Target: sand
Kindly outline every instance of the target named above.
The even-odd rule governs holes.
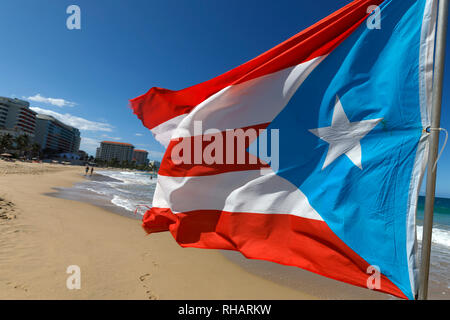
[[[0,162],[0,299],[308,299],[325,298],[340,299],[344,298],[365,299],[389,298],[389,296],[346,285],[290,267],[280,266],[268,262],[247,260],[234,252],[225,254],[219,250],[183,249],[178,246],[169,233],[160,233],[147,236],[140,227],[140,221],[109,212],[102,208],[90,204],[47,196],[56,187],[69,187],[75,183],[83,180],[84,167],[49,164],[12,163]],[[65,272],[70,265],[79,265],[81,272],[81,289],[69,290],[65,284],[69,275]],[[259,272],[252,272],[252,264],[259,264]],[[296,280],[291,284],[288,276],[294,272]],[[273,271],[280,272],[280,282],[274,277]],[[272,276],[267,276],[260,270],[265,270]]]

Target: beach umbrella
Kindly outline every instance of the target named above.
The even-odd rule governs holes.
[[[4,154],[0,154],[0,156],[5,157],[12,157],[12,155],[8,153],[2,153]]]

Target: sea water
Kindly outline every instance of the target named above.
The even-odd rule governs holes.
[[[143,207],[141,208],[151,207],[153,195],[156,187],[156,175],[144,172],[124,171],[114,171],[99,171],[97,174],[107,177],[107,179],[97,178],[91,179],[78,186],[109,199],[111,203],[130,212],[135,212],[137,208]],[[143,210],[138,210],[138,213],[142,213]]]
[[[450,199],[437,197],[435,200],[434,211],[433,231],[432,236],[431,264],[430,271],[430,289],[433,290],[433,296],[436,298],[450,299]],[[417,217],[417,237],[419,244],[419,250],[422,239],[424,207],[425,199],[424,197],[419,197]]]

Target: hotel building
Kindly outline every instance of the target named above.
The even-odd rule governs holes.
[[[144,150],[135,149],[133,153],[133,159],[136,163],[138,165],[144,165],[148,164],[148,152]]]
[[[35,131],[36,123],[36,112],[32,111],[29,107],[29,103],[25,101],[14,98],[14,99],[4,97],[0,97],[0,129],[2,132],[9,133],[16,136],[21,134],[25,134],[33,137]]]
[[[36,119],[35,142],[40,143],[42,150],[48,149],[60,153],[78,153],[81,139],[80,136],[80,132],[78,129],[65,124],[51,116],[42,114],[37,114]]]
[[[126,161],[131,162],[133,157],[134,146],[131,144],[118,142],[108,141],[102,141],[99,148],[97,148],[96,159],[106,161],[110,161],[116,158],[120,162]]]

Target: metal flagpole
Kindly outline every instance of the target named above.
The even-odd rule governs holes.
[[[448,18],[449,0],[439,0],[436,41],[435,61],[432,100],[432,114],[429,147],[428,170],[427,175],[426,194],[424,218],[422,244],[421,264],[420,268],[418,300],[427,300],[428,290],[428,285],[433,221],[433,213],[435,196],[436,178],[436,169],[434,166],[437,158],[439,143],[439,134],[441,111],[444,71],[446,40]]]

